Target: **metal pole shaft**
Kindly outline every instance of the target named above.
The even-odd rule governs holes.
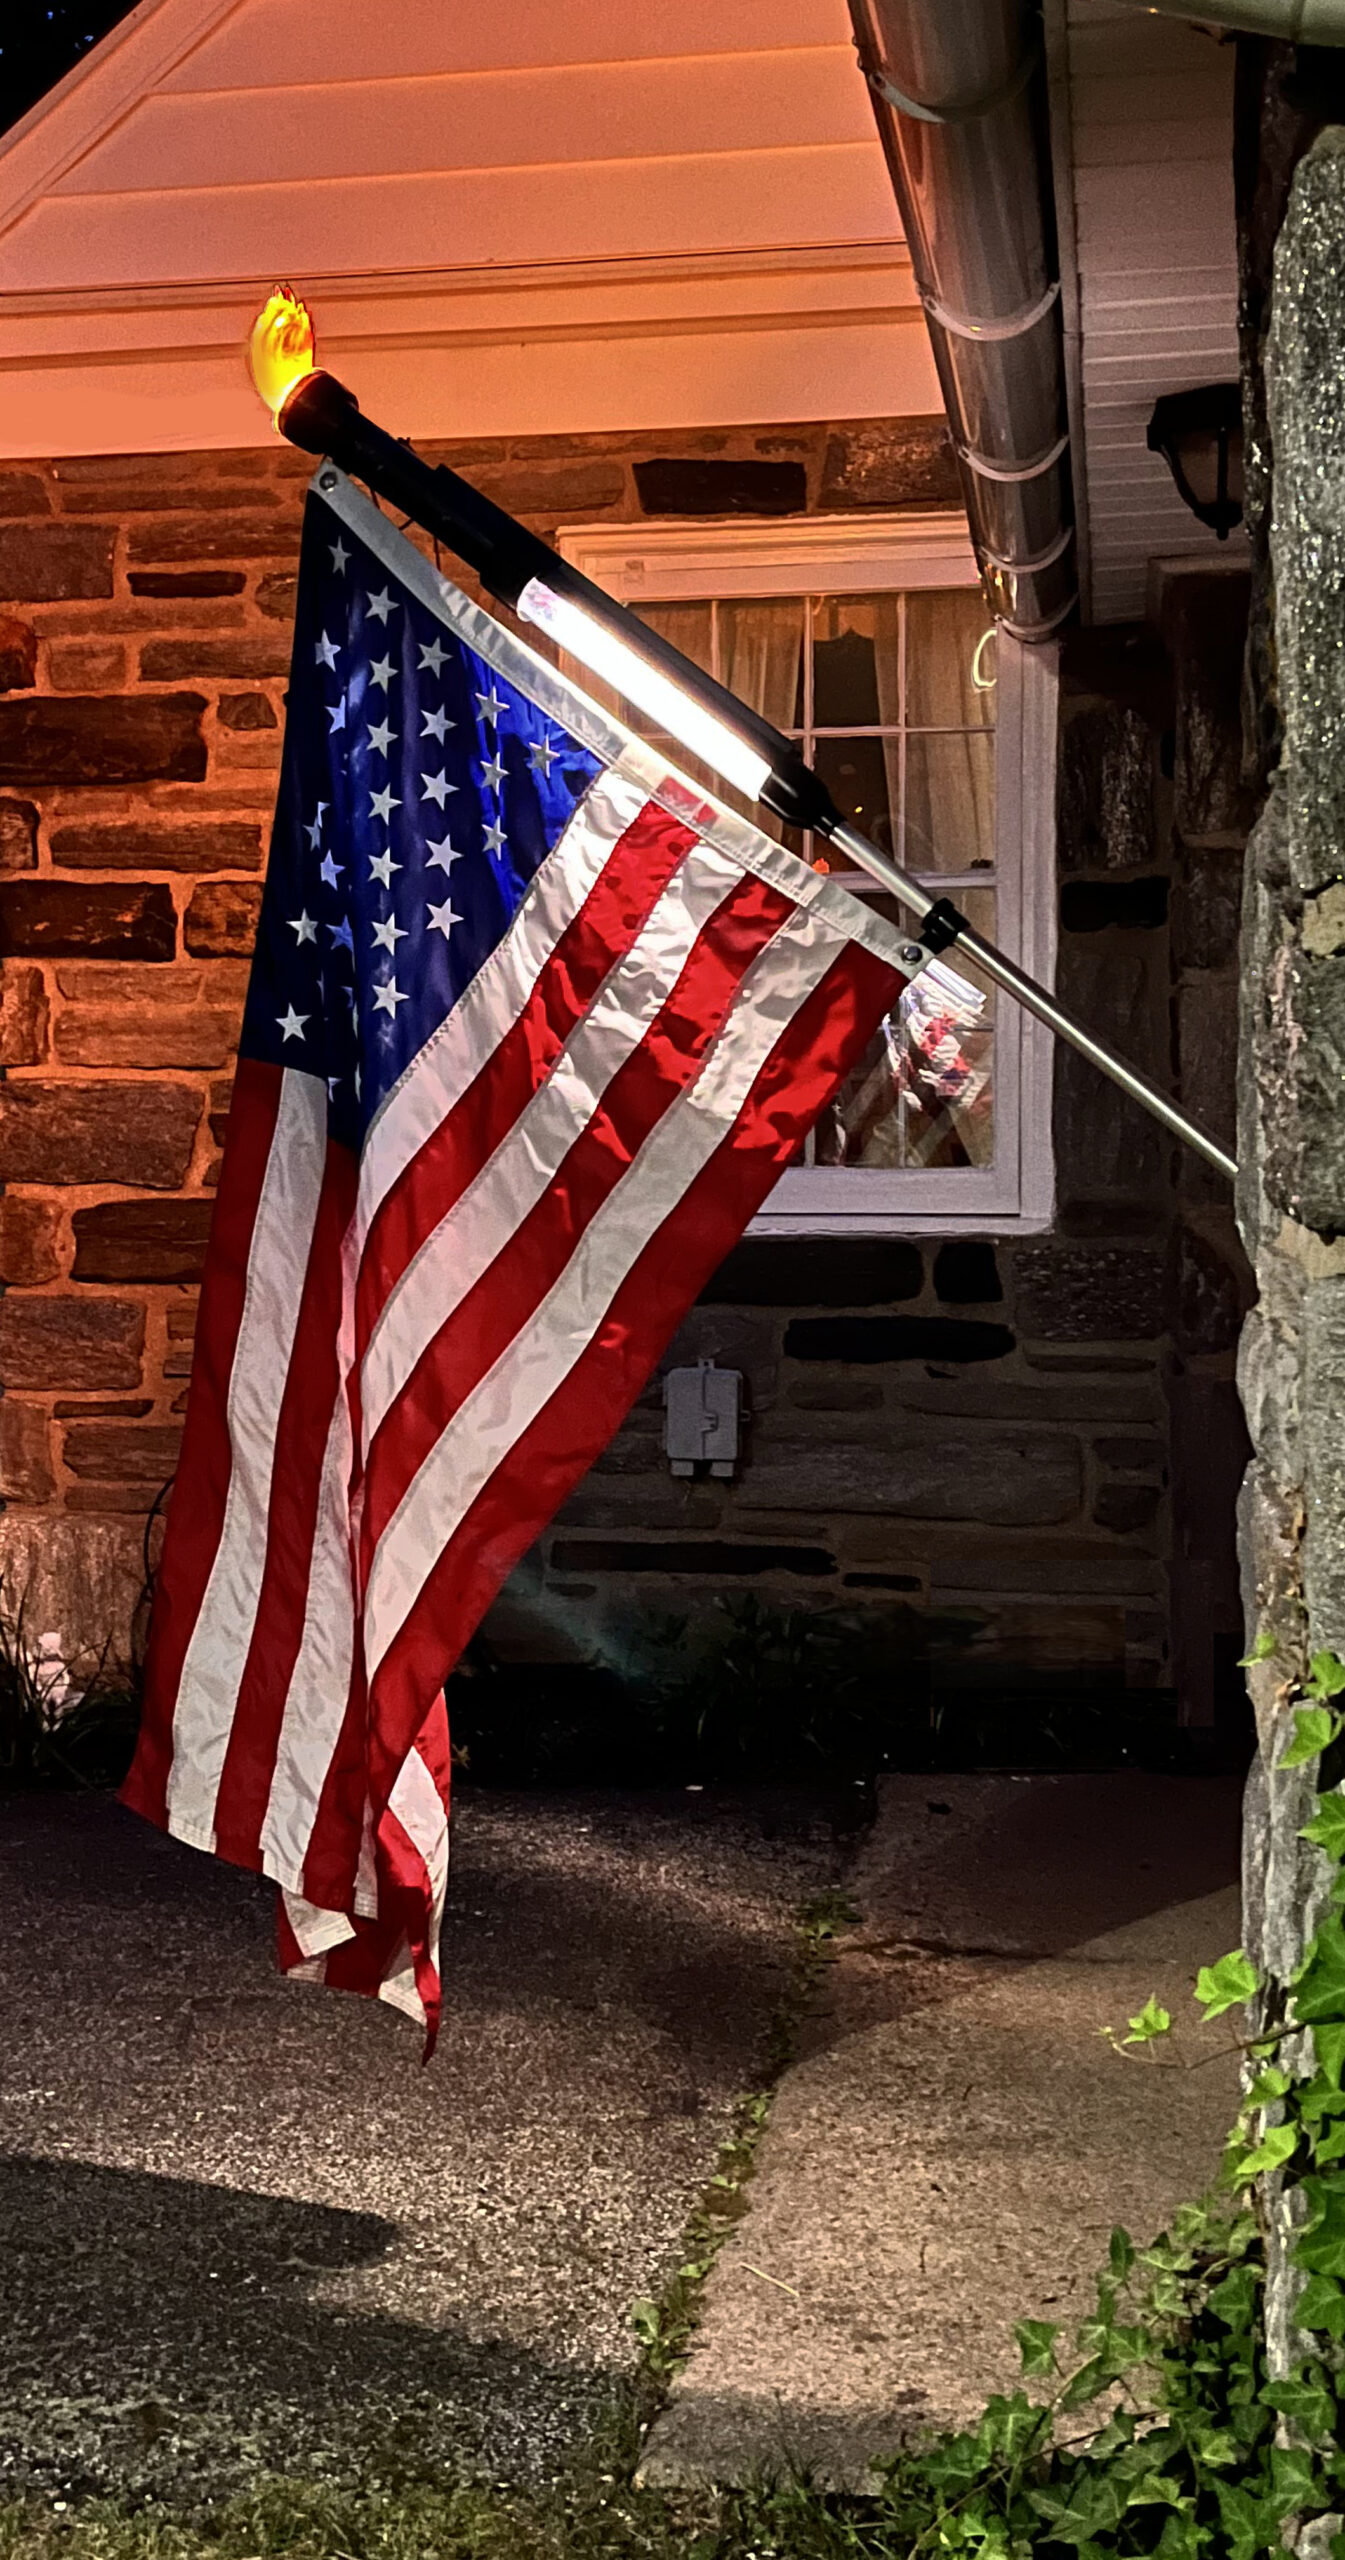
[[[952,946],[974,962],[993,981],[1076,1050],[1230,1181],[1237,1178],[1237,1162],[1157,1087],[1095,1037],[1032,978],[970,926],[962,926]],[[915,880],[852,826],[844,821],[829,838],[920,919],[928,913],[931,901],[930,887]]]

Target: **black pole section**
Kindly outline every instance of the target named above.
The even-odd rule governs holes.
[[[277,422],[288,440],[318,457],[326,456],[439,538],[471,567],[496,599],[511,609],[534,579],[581,608],[755,746],[771,770],[759,797],[791,827],[828,836],[843,822],[825,786],[804,760],[798,746],[645,625],[536,536],[446,466],[430,466],[413,450],[364,417],[350,391],[332,375],[318,369],[302,379],[283,405]]]

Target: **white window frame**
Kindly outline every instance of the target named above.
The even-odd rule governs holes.
[[[629,604],[794,595],[883,593],[976,585],[977,571],[964,517],[955,510],[831,518],[657,520],[563,529],[557,539],[563,555],[609,592]],[[899,1234],[1005,1236],[1040,1233],[1051,1224],[1054,1197],[1051,1034],[1003,994],[996,1015],[995,1161],[989,1166],[945,1169],[795,1168],[784,1174],[748,1232],[754,1236]],[[997,939],[1033,977],[1052,985],[1055,959],[1055,795],[1058,650],[1051,644],[1027,647],[1001,634],[997,647],[996,848]]]

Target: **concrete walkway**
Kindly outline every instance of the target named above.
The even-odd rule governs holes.
[[[599,2416],[635,2354],[629,2306],[670,2272],[691,2201],[713,2166],[735,2094],[759,2073],[762,2037],[793,1959],[796,1905],[836,1873],[830,1831],[797,1801],[686,1796],[466,1799],[456,1816],[444,2036],[427,2071],[408,2023],[375,2005],[287,1984],[274,1974],[271,1888],[170,1843],[104,1800],[7,1797],[0,1812],[0,2489],[123,2490],[190,2499],[230,2490],[266,2469],[349,2474],[393,2447],[498,2478],[553,2472]]]
[[[893,1778],[851,1888],[863,1919],[836,1967],[804,2053],[781,2086],[746,2215],[716,2267],[697,2348],[647,2446],[643,2476],[667,2484],[739,2477],[794,2461],[856,2486],[912,2433],[974,2419],[988,2394],[1020,2380],[1012,2323],[1027,2316],[1068,2320],[1092,2309],[1092,2281],[1116,2221],[1149,2239],[1178,2203],[1212,2184],[1237,2095],[1235,2057],[1181,2071],[1150,2054],[1123,2060],[1101,2038],[1157,1991],[1185,2032],[1176,2052],[1189,2062],[1208,2055],[1225,2030],[1196,2031],[1190,1992],[1196,1969],[1237,1942],[1238,1789],[1229,1782],[1108,1776]]]

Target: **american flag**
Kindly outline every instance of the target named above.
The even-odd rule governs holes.
[[[281,1959],[287,1970],[379,1996],[436,2028],[451,1764],[443,1683],[502,1582],[619,1425],[686,1309],[757,1209],[904,984],[895,927],[705,795],[458,591],[330,464],[308,493],[278,805],[202,1299],[186,1425],[156,1589],[142,1734],[126,1801],[182,1840],[276,1879],[282,1889]]]

